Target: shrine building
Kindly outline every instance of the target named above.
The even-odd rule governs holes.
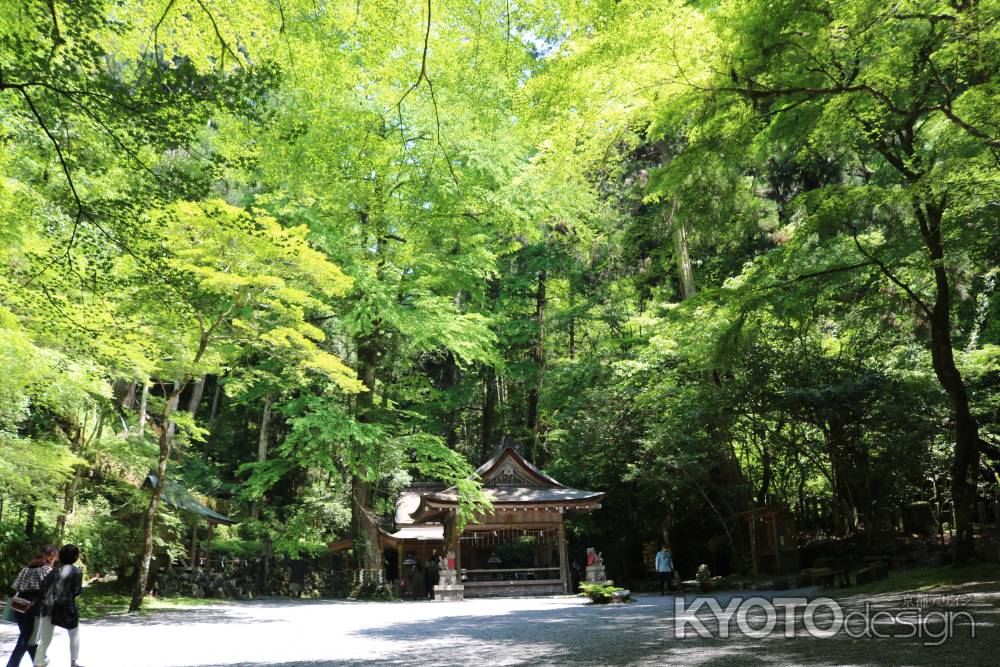
[[[396,517],[397,531],[383,534],[383,547],[388,552],[394,552],[398,575],[403,581],[412,570],[412,564],[452,551],[466,597],[539,595],[570,593],[571,581],[564,522],[567,515],[600,508],[604,493],[570,488],[542,472],[522,455],[512,439],[505,437],[493,457],[476,470],[485,494],[492,502],[493,510],[457,532],[455,522],[460,497],[456,487],[412,486],[402,493],[397,506]]]

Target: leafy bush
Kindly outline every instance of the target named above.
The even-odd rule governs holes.
[[[579,595],[583,597],[588,597],[594,604],[606,604],[612,602],[616,592],[626,591],[626,589],[613,586],[613,581],[606,584],[594,583],[582,583],[579,585],[580,591]],[[626,600],[632,599],[630,595],[623,598]]]
[[[212,542],[211,547],[211,552],[215,557],[222,556],[227,558],[246,559],[259,557],[263,554],[261,542],[257,540],[245,540],[235,538],[231,539],[217,539]]]
[[[76,510],[67,522],[66,531],[62,543],[76,543],[81,550],[81,560],[85,562],[91,574],[107,574],[115,571],[121,564],[134,562],[135,556],[135,547],[134,532],[141,525],[139,517],[126,508],[116,511],[105,496],[96,495],[91,498],[78,504]]]
[[[41,546],[47,543],[48,531],[44,525],[36,524],[35,537],[29,538],[25,533],[22,521],[0,522],[0,588],[4,589],[0,594],[6,597],[6,589],[14,580],[20,570],[30,558],[36,554]]]

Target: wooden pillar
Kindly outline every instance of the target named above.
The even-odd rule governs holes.
[[[396,595],[402,596],[404,591],[403,587],[404,575],[405,545],[401,539],[397,543],[397,580],[395,585]]]
[[[193,569],[197,566],[197,528],[198,530],[197,520],[194,520],[192,528],[190,554],[190,568]]]
[[[560,577],[563,581],[564,593],[570,593],[571,584],[568,557],[567,544],[563,519],[561,515],[557,532],[558,534],[559,556]]]
[[[453,548],[455,552],[456,566],[457,573],[459,583],[461,583],[462,561],[461,552],[461,535],[462,531],[458,528],[457,510],[450,512],[450,520],[452,528],[452,536]]]
[[[206,566],[211,570],[212,559],[211,550],[214,537],[214,522],[208,520],[207,531],[206,558]]]
[[[770,514],[772,538],[774,544],[775,554],[775,559],[774,574],[782,574],[781,563],[781,548],[778,540],[777,527],[777,515]]]

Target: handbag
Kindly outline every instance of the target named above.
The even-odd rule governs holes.
[[[11,623],[17,623],[17,622],[12,605],[13,598],[8,598],[3,608],[2,613],[0,613],[0,622]]]
[[[79,613],[77,605],[72,601],[63,603],[57,602],[53,607],[51,613],[51,621],[53,625],[67,629],[71,629],[76,628],[79,624]]]
[[[10,599],[10,604],[13,610],[22,613],[28,613],[31,609],[34,603],[30,600],[20,597],[19,594],[15,594],[15,596]]]

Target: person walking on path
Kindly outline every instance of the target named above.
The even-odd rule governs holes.
[[[36,650],[36,639],[35,630],[39,617],[39,603],[43,582],[50,572],[57,555],[55,547],[48,545],[20,571],[12,586],[15,593],[15,598],[30,603],[30,607],[20,610],[15,606],[13,611],[19,630],[19,635],[7,662],[7,667],[19,667],[26,652],[33,661]]]
[[[660,594],[665,595],[667,591],[672,590],[673,569],[672,554],[669,546],[663,545],[660,550],[656,555],[655,566],[660,582]]]
[[[82,591],[82,572],[75,566],[80,554],[78,547],[69,543],[59,550],[57,567],[50,572],[43,583],[41,591],[41,621],[39,627],[39,642],[34,658],[34,667],[45,667],[49,662],[46,656],[47,651],[53,637],[54,626],[65,628],[69,633],[70,645],[71,667],[81,667],[78,662],[79,650],[79,612],[75,601]]]

